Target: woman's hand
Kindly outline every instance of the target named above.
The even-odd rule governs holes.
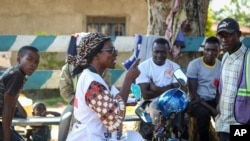
[[[140,72],[139,68],[138,70],[138,65],[140,61],[139,57],[137,60],[136,58],[136,60],[129,69],[126,75],[125,81],[126,80],[127,82],[127,80],[132,82],[133,81],[139,76]]]
[[[127,101],[131,86],[131,85],[135,79],[139,76],[140,72],[139,68],[138,70],[138,65],[140,61],[140,59],[137,59],[132,65],[127,72],[125,78],[123,82],[123,84],[121,88],[120,93],[119,93],[124,101],[125,102]]]

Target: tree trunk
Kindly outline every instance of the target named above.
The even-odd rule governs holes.
[[[167,18],[172,18],[173,22],[171,29],[172,34],[170,39],[169,40],[172,45],[176,37],[177,32],[181,28],[184,34],[184,36],[203,36],[205,35],[206,25],[207,20],[208,8],[210,0],[147,0],[148,6],[148,25],[147,34],[165,36],[166,31],[167,27]],[[176,62],[177,63],[185,70],[189,62],[195,58],[202,56],[202,52],[181,52],[181,53],[178,58],[173,57],[172,54],[168,54],[168,58]],[[173,8],[176,1],[180,2],[180,4],[177,12],[173,15]]]
[[[208,11],[209,4],[210,0],[185,0],[186,9],[187,19],[189,22],[190,28],[184,29],[185,35],[190,36],[205,36],[206,27]]]
[[[165,35],[166,25],[165,20],[166,22],[166,18],[171,10],[171,1],[167,0],[147,0],[148,6],[148,23],[147,34],[150,35],[158,35],[163,36]]]
[[[187,22],[182,28],[185,36],[204,36],[205,34],[206,25],[208,9],[209,4],[210,0],[179,0],[181,1],[181,5],[179,10],[178,11],[184,10],[186,14],[186,22]],[[148,23],[147,34],[164,36],[165,34],[167,25],[166,24],[166,19],[171,12],[172,8],[174,4],[175,0],[147,0],[148,6]],[[178,17],[179,15],[175,14],[177,17],[174,17],[174,19],[178,19],[181,17]],[[175,24],[177,23],[172,23]],[[172,31],[175,32],[177,31]]]

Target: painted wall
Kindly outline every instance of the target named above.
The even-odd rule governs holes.
[[[16,51],[22,46],[26,44],[33,45],[43,52],[66,52],[68,47],[70,36],[39,36],[29,35],[21,36],[23,35],[13,36],[0,36],[0,51]],[[135,38],[127,36],[117,36],[113,41],[118,50],[124,53],[128,53],[124,56],[119,56],[122,54],[118,54],[119,61],[115,62],[120,64],[126,60],[132,55],[133,49],[138,48],[140,51],[138,56],[141,58],[141,61],[151,56],[151,47],[152,41],[150,40],[153,36],[148,37],[139,35],[141,38],[139,43]],[[38,70],[30,77],[29,77],[27,82],[24,87],[26,89],[39,89],[58,88],[59,84],[59,75],[61,70]],[[186,67],[190,60],[202,55],[202,49],[200,45],[204,44],[206,37],[185,37],[185,43],[186,47],[182,51],[180,57],[176,61],[182,68],[185,72]],[[121,87],[121,82],[123,81],[123,77],[121,77],[123,70],[117,70],[111,72],[111,80],[113,85],[114,83],[117,87]],[[241,40],[246,46],[250,46],[250,37],[241,38]],[[119,47],[121,43],[124,45]],[[135,42],[138,44],[131,44]]]
[[[147,4],[145,0],[0,0],[1,5],[0,12],[0,34],[29,35],[36,35],[43,32],[52,35],[64,35],[71,34],[77,32],[86,32],[86,16],[115,16],[126,17],[126,36],[130,36],[137,33],[142,34],[146,34],[147,26]]]

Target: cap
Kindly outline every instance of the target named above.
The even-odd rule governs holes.
[[[240,31],[240,30],[238,22],[231,18],[225,18],[227,19],[222,19],[224,20],[220,21],[217,27],[217,34],[220,32],[224,31],[230,33],[232,33],[236,31]]]

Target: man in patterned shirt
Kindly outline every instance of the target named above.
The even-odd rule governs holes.
[[[220,82],[219,86],[223,86],[221,90],[219,103],[218,107],[219,113],[215,120],[215,124],[216,132],[218,132],[220,141],[229,141],[230,139],[230,125],[236,125],[240,124],[235,120],[234,113],[234,104],[235,98],[237,94],[238,86],[237,84],[240,73],[241,66],[243,61],[244,55],[247,50],[247,48],[240,40],[241,33],[238,22],[231,18],[228,18],[224,19],[218,24],[217,29],[217,37],[218,37],[221,44],[222,49],[226,52],[225,53],[222,60],[222,66]]]

